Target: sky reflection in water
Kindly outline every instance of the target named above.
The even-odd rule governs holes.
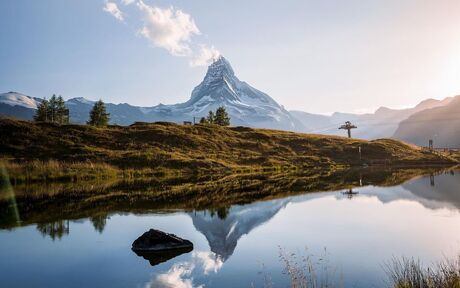
[[[252,287],[262,287],[264,274],[270,275],[275,287],[285,287],[287,283],[279,258],[279,248],[302,255],[322,255],[327,247],[327,257],[336,278],[344,283],[344,287],[385,287],[385,274],[382,267],[393,256],[416,256],[427,264],[459,252],[460,228],[460,176],[457,172],[453,175],[449,174],[418,178],[395,187],[360,187],[353,190],[359,194],[347,195],[342,191],[313,193],[268,201],[233,206],[219,214],[210,211],[180,212],[165,214],[115,214],[110,216],[72,221],[60,220],[53,223],[32,225],[11,230],[0,230],[0,274],[3,287],[108,287]],[[150,227],[176,234],[193,242],[195,247],[193,251],[154,266],[130,250],[131,243]]]

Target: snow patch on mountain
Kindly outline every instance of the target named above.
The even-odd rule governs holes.
[[[15,92],[10,92],[6,93],[0,94],[0,103],[12,106],[20,106],[31,109],[37,109],[38,106],[40,102],[38,99]]]
[[[85,98],[81,97],[77,97],[75,98],[70,99],[65,103],[68,105],[76,105],[81,104],[90,105],[94,105],[94,104],[96,101],[89,100]]]

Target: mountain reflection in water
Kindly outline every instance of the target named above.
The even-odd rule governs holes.
[[[225,218],[216,217],[207,211],[198,211],[189,214],[192,219],[194,227],[205,236],[210,245],[210,250],[220,257],[225,262],[233,253],[237,245],[238,240],[244,235],[249,233],[255,228],[270,220],[275,215],[289,202],[289,198],[271,201],[254,203],[241,206],[239,205],[232,206],[229,210]]]
[[[394,207],[388,209],[392,203],[411,203],[432,211],[452,211],[457,216],[460,211],[460,173],[454,170],[411,170],[375,171],[367,170],[302,175],[294,174],[241,175],[193,182],[172,181],[168,185],[150,181],[129,183],[92,184],[92,189],[82,186],[69,191],[62,183],[56,187],[38,188],[35,193],[27,194],[32,188],[10,187],[8,193],[15,192],[15,203],[21,222],[15,222],[13,217],[1,217],[0,227],[12,235],[32,225],[49,245],[59,245],[74,236],[80,239],[81,227],[91,225],[94,233],[108,246],[125,247],[120,252],[113,252],[114,257],[119,253],[129,261],[135,261],[132,257],[138,258],[134,265],[138,270],[153,269],[154,273],[140,273],[131,282],[151,287],[231,287],[231,281],[239,281],[235,286],[250,286],[250,282],[258,277],[256,272],[259,267],[249,269],[248,263],[255,263],[261,255],[275,255],[274,260],[267,260],[272,267],[276,267],[277,245],[300,248],[304,245],[312,245],[313,250],[328,245],[333,246],[335,255],[344,266],[344,277],[361,280],[355,287],[368,287],[380,270],[370,268],[368,261],[383,252],[389,260],[395,246],[390,240],[393,231],[404,231],[406,223],[370,223],[371,213],[384,213],[375,219],[383,221],[388,216],[388,221],[394,221]],[[131,242],[148,228],[158,228],[191,240],[197,247],[193,251],[142,259],[130,251]],[[396,234],[401,247],[417,246],[417,251],[426,249],[423,241],[411,242],[407,235]],[[0,202],[1,215],[11,212],[10,198],[4,196]],[[125,219],[131,219],[131,224],[144,223],[134,234],[127,226],[120,224]],[[278,215],[282,215],[281,219],[291,224],[294,230],[286,230]],[[123,232],[123,237],[113,238],[114,231]],[[366,204],[372,207],[381,207],[374,211],[367,211]],[[284,283],[283,276],[274,276],[274,280]],[[398,217],[406,217],[404,209],[398,211]],[[353,253],[353,261],[342,262],[350,258],[348,253]],[[353,215],[346,214],[357,209],[362,209]],[[108,283],[103,276],[101,287]],[[427,214],[424,218],[438,221]],[[238,274],[238,280],[234,280],[231,275]],[[295,210],[308,206],[310,210]],[[329,242],[336,237],[339,242]],[[123,268],[123,260],[118,264]],[[268,272],[276,274],[276,269]],[[451,239],[454,243],[460,239]],[[147,281],[145,275],[151,275]],[[374,265],[381,267],[381,262]]]

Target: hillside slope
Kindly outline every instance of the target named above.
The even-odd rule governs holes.
[[[356,166],[364,164],[415,165],[447,164],[454,163],[451,159],[426,152],[398,141],[387,139],[368,141],[332,136],[302,134],[282,131],[239,127],[223,127],[212,125],[202,125],[188,126],[165,123],[146,124],[140,123],[127,127],[113,126],[101,129],[80,125],[68,125],[62,126],[5,119],[0,119],[0,149],[2,156],[16,160],[57,160],[71,162],[105,163],[121,168],[165,168],[191,172],[216,171],[220,172],[269,167],[300,167],[304,168],[344,166]],[[359,160],[358,146],[362,147],[362,160]]]
[[[425,110],[419,112],[414,114],[407,119],[401,122],[393,137],[399,139],[419,145],[428,146],[429,139],[434,140],[434,147],[446,147],[455,148],[460,147],[460,96],[456,96],[448,105]]]

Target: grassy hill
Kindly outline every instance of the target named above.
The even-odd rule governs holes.
[[[98,128],[82,125],[66,125],[62,126],[45,123],[37,123],[8,119],[0,119],[0,149],[2,157],[9,160],[9,173],[18,175],[22,174],[33,175],[39,172],[52,178],[54,172],[61,176],[71,174],[77,176],[103,171],[114,173],[122,170],[131,172],[146,171],[153,173],[164,171],[177,171],[185,173],[207,173],[238,172],[259,170],[330,168],[368,165],[421,166],[454,164],[454,160],[445,156],[433,154],[395,140],[385,139],[369,141],[332,136],[303,134],[281,131],[240,127],[223,127],[212,125],[200,125],[188,126],[169,123],[137,123],[130,126],[110,126],[106,128]],[[362,150],[361,160],[358,151],[360,146]]]

